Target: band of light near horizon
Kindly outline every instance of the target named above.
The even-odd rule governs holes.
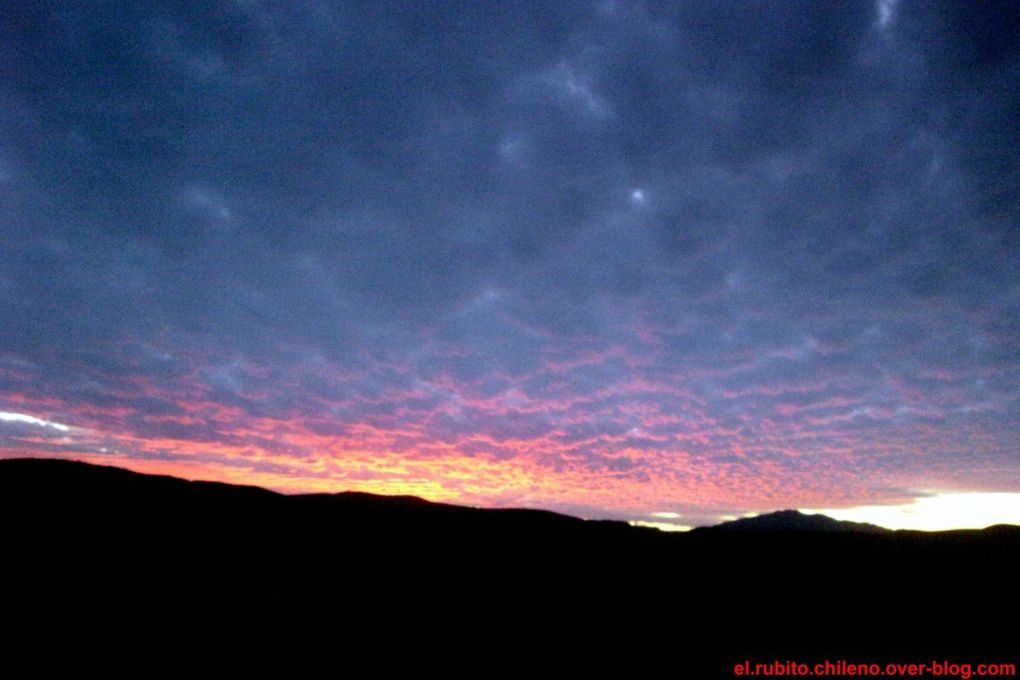
[[[599,2],[15,3],[0,20],[0,457],[71,458],[156,473],[257,485],[289,493],[358,490],[487,507],[523,506],[681,528],[790,507],[898,528],[956,528],[1020,522],[1020,169],[1016,125],[1020,102],[1020,14],[1010,2]]]

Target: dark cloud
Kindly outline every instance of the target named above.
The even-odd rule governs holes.
[[[609,0],[591,3],[259,3],[21,3],[7,11],[0,35],[0,409],[72,423],[88,452],[115,442],[124,455],[236,465],[235,456],[262,456],[262,472],[293,470],[268,459],[322,460],[298,475],[334,480],[419,479],[425,492],[498,504],[515,500],[555,507],[608,507],[628,489],[645,499],[671,492],[716,508],[893,497],[912,486],[1016,479],[1020,242],[1016,120],[1020,119],[1017,13],[1011,3],[636,3]],[[21,421],[3,430],[7,449],[56,446],[54,433]],[[413,462],[427,459],[440,466],[416,473]],[[490,466],[454,472],[463,459]]]

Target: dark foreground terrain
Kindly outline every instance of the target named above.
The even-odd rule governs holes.
[[[1020,526],[936,533],[890,531],[785,513],[680,535],[529,510],[482,510],[429,503],[419,499],[355,494],[284,496],[260,489],[135,474],[121,469],[50,460],[0,460],[3,612],[26,635],[52,636],[61,629],[114,641],[146,639],[158,648],[186,649],[196,644],[235,649],[249,661],[270,651],[265,640],[286,641],[297,658],[371,659],[381,668],[455,669],[486,677],[499,669],[543,676],[581,670],[646,677],[666,663],[666,677],[733,677],[732,666],[743,660],[801,659],[922,660],[933,658],[1016,661],[1017,559],[1020,554]]]

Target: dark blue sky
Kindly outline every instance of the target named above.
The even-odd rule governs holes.
[[[490,505],[522,504],[602,516],[696,522],[749,511],[899,502],[947,491],[1020,491],[1020,49],[1020,8],[1011,2],[606,2],[137,3],[17,2],[0,12],[0,416],[0,454],[65,456],[292,490],[355,488]]]

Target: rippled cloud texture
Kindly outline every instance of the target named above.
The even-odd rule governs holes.
[[[260,484],[287,491],[360,489],[490,506],[527,505],[596,516],[696,524],[747,511],[905,502],[932,492],[1020,490],[1020,179],[1016,123],[1020,118],[1020,15],[1014,3],[798,2],[15,3],[2,11],[0,54],[0,455],[71,457],[187,476]]]

